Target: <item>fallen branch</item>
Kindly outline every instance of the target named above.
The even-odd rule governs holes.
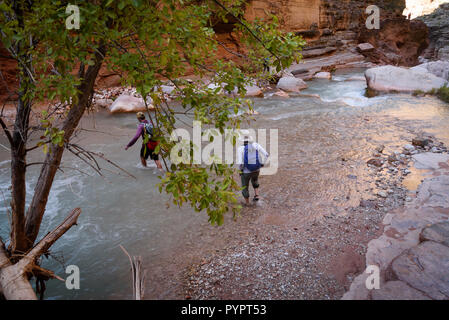
[[[35,246],[20,260],[18,264],[28,265],[28,264],[36,262],[34,261],[43,254],[47,252],[50,247],[68,230],[74,225],[76,225],[78,217],[81,213],[81,208],[75,208],[65,219],[57,228],[50,232]]]
[[[74,225],[76,225],[79,216],[81,212],[81,208],[76,208],[70,213],[60,225],[50,232],[22,258],[16,264],[12,264],[4,245],[0,239],[0,290],[7,300],[37,300],[36,294],[29,281],[29,275],[33,275],[41,279],[46,280],[52,278],[63,280],[52,272],[37,265],[36,261],[41,255],[47,253],[49,248],[64,234]]]
[[[143,300],[144,293],[144,289],[146,274],[146,269],[144,272],[142,269],[142,260],[140,256],[133,256],[132,258],[123,246],[119,245],[122,250],[128,257],[131,265],[133,281],[133,298],[136,300]]]

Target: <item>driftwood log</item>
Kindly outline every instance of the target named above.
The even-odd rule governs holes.
[[[121,244],[120,247],[123,251],[128,257],[131,265],[132,272],[133,296],[134,300],[143,300],[144,294],[144,286],[146,275],[146,269],[145,272],[142,268],[142,260],[141,256],[135,256],[131,257],[124,247]]]
[[[42,255],[48,252],[48,249],[68,230],[77,223],[77,220],[81,212],[81,208],[76,208],[71,212],[61,224],[43,238],[28,252],[17,263],[13,264],[3,242],[0,239],[0,292],[6,300],[37,300],[36,294],[29,281],[31,276],[37,276],[65,281],[53,273],[52,271],[44,269],[37,264],[37,259]]]

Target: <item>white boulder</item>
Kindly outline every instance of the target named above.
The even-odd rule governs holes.
[[[246,92],[246,96],[249,97],[263,97],[264,95],[262,90],[260,87],[252,85],[248,86],[245,86]]]
[[[168,94],[168,95],[172,94],[175,89],[175,87],[173,86],[165,85],[161,85],[160,87],[163,93]]]
[[[245,97],[264,97],[264,95],[263,90],[259,87],[255,85],[245,85],[245,88],[246,92]],[[238,95],[238,90],[239,89],[235,88],[230,92],[228,93],[229,95],[234,96]]]
[[[321,79],[331,79],[332,77],[331,73],[327,72],[319,72],[314,75],[314,78]]]
[[[146,111],[146,109],[144,101],[142,98],[138,98],[130,95],[122,94],[109,106],[109,111],[112,113],[118,113]],[[148,105],[149,109],[154,109],[153,105],[150,104]]]
[[[277,88],[288,92],[298,92],[303,89],[307,89],[307,84],[301,79],[293,77],[287,76],[288,77],[283,77],[279,80],[277,84]]]
[[[422,68],[409,69],[388,65],[386,66],[382,66],[369,69],[365,71],[365,77],[369,88],[378,91],[384,91],[413,92],[419,90],[427,92],[433,89],[437,89],[441,87],[446,83],[445,79],[438,77]]]
[[[448,80],[449,80],[449,61],[445,61],[439,60],[440,61],[427,62],[411,68],[413,70],[420,68],[424,69],[438,77]]]
[[[113,100],[112,99],[100,98],[94,100],[94,105],[96,105],[103,108],[108,108],[113,102]]]

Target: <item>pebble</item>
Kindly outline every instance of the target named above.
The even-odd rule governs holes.
[[[407,150],[405,151],[410,152],[415,151],[415,147],[413,145],[407,144],[404,146],[404,150]]]
[[[387,196],[387,195],[384,191],[381,191],[377,192],[377,195],[383,198],[386,198]]]

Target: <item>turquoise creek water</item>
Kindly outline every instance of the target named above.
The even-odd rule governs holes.
[[[120,243],[133,255],[141,255],[152,280],[162,278],[163,271],[172,266],[170,256],[175,252],[188,252],[189,243],[199,241],[198,228],[217,228],[208,225],[206,213],[196,213],[189,208],[166,207],[169,196],[159,193],[155,186],[160,179],[153,173],[154,167],[143,169],[139,164],[140,141],[126,152],[123,148],[135,133],[136,123],[134,114],[110,115],[104,111],[85,117],[80,125],[82,129],[73,140],[89,150],[102,153],[138,178],[134,179],[111,172],[116,170],[104,163],[104,177],[100,177],[67,151],[64,156],[62,172],[57,173],[41,228],[40,237],[58,225],[73,208],[82,207],[82,213],[77,224],[52,247],[52,257],[43,260],[43,265],[65,278],[65,266],[73,264],[80,268],[81,290],[67,290],[63,282],[53,280],[48,283],[47,299],[128,299],[132,297],[128,259],[119,248]],[[361,183],[347,178],[351,174],[361,176],[373,149],[383,143],[387,153],[399,149],[420,131],[430,133],[449,145],[449,106],[433,97],[413,97],[409,95],[386,95],[369,99],[364,97],[365,81],[361,80],[362,70],[336,74],[333,81],[323,80],[312,80],[304,94],[318,94],[321,98],[293,96],[287,99],[276,98],[269,95],[262,99],[255,99],[255,109],[259,112],[251,126],[255,128],[279,129],[279,169],[276,175],[263,177],[262,196],[271,201],[267,205],[273,210],[277,208],[294,223],[317,217],[331,206],[337,210],[356,204],[365,190]],[[10,153],[2,148],[0,154],[0,237],[9,239],[9,221],[8,217],[10,176]],[[173,297],[169,283],[164,285],[152,282],[154,288],[147,297],[155,299]],[[37,178],[39,166],[31,166],[27,172],[29,201]],[[332,202],[336,194],[349,200],[340,208]],[[42,152],[36,151],[30,155],[29,163],[42,158]],[[350,165],[342,167],[341,157],[349,159]],[[7,145],[6,136],[0,135],[0,144]],[[91,176],[83,174],[73,168],[81,169]]]

